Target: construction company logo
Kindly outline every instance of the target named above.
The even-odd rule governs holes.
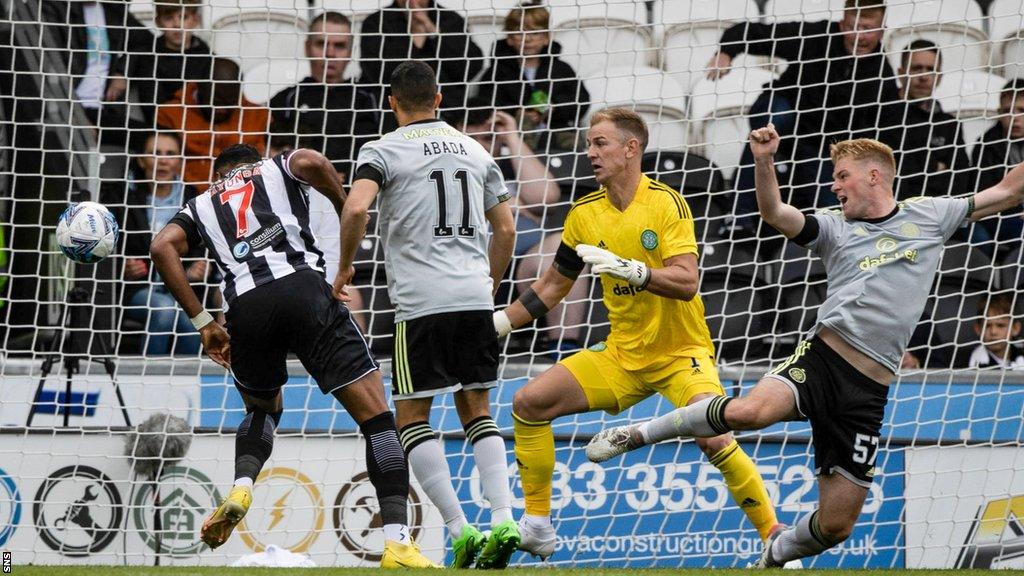
[[[13,478],[0,468],[0,549],[10,539],[19,524],[22,506],[20,493]]]
[[[335,532],[341,544],[347,551],[366,562],[377,563],[381,561],[384,544],[382,528],[383,524],[375,491],[369,480],[369,474],[364,471],[356,475],[341,488],[334,502],[332,517]],[[411,537],[415,540],[419,538],[423,530],[424,510],[419,496],[411,486],[408,497]]]
[[[66,556],[73,557],[82,557],[102,551],[115,539],[123,526],[124,512],[121,496],[114,482],[99,470],[88,466],[72,465],[60,469],[50,475],[40,487],[35,495],[33,507],[33,520],[40,537],[48,547]]]
[[[658,247],[659,241],[657,234],[651,229],[645,229],[640,236],[641,245],[648,250],[653,250]]]
[[[137,533],[151,550],[160,554],[176,556],[186,556],[196,554],[201,551],[204,545],[198,538],[204,518],[219,505],[221,497],[208,476],[192,468],[173,466],[164,470],[159,483],[160,513],[160,535],[159,540],[154,533],[152,506],[154,484],[149,482],[144,483],[132,502],[132,519]]]
[[[1018,569],[1024,568],[1024,493],[1016,496],[987,501],[979,509],[978,516],[972,525],[956,563],[956,568],[995,569],[999,568]]]
[[[788,374],[793,381],[797,383],[804,383],[806,380],[806,372],[801,368],[796,367],[788,369]]]
[[[268,512],[256,515],[250,514],[238,526],[240,537],[247,546],[256,552],[263,552],[270,541],[295,553],[306,552],[317,539],[324,524],[324,504],[319,490],[314,482],[300,471],[285,467],[275,467],[261,472],[255,483],[254,492],[267,499],[257,507]]]
[[[894,263],[904,259],[908,260],[913,263],[917,262],[918,251],[913,249],[899,250],[899,242],[891,237],[882,237],[877,240],[875,244],[875,248],[878,252],[876,257],[866,256],[859,262],[858,267],[863,271],[867,271],[877,267]]]

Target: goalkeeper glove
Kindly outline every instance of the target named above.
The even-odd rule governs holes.
[[[592,265],[592,270],[598,274],[606,274],[627,281],[630,285],[643,288],[650,282],[651,271],[644,263],[637,260],[622,258],[607,250],[595,246],[584,244],[580,244],[576,246],[576,253],[587,263]]]
[[[508,335],[513,329],[510,319],[504,310],[499,310],[494,313],[493,318],[496,333],[498,338],[502,338]]]

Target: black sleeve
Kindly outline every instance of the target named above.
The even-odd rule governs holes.
[[[367,179],[373,181],[381,188],[383,188],[385,183],[384,176],[378,168],[370,164],[364,164],[358,167],[352,180],[354,182],[360,179]]]
[[[574,249],[563,243],[561,243],[556,253],[554,260],[553,265],[559,273],[568,278],[575,280],[582,271],[585,266],[583,259],[578,255]]]
[[[816,219],[812,214],[805,217],[805,224],[799,233],[790,240],[801,246],[805,247],[812,242],[817,239],[820,230],[820,226]]]
[[[798,22],[788,22],[773,24],[763,24],[751,22],[743,22],[726,29],[720,40],[720,51],[734,58],[741,53],[746,53],[767,56],[775,56],[788,60],[798,60],[805,44],[814,44],[814,38],[803,38],[804,34],[824,33],[816,23]],[[818,57],[822,56],[824,51],[822,50]]]
[[[203,239],[194,221],[186,215],[179,213],[169,220],[168,224],[175,224],[182,228],[186,234],[186,238],[189,248],[189,253],[193,250],[204,246]]]

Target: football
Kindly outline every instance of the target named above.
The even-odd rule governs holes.
[[[119,233],[119,227],[112,213],[104,205],[94,202],[87,201],[71,204],[61,215],[57,224],[56,235],[57,242],[64,255],[75,262],[84,263],[95,263],[110,255],[116,244]]]

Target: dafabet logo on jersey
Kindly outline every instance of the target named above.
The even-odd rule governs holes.
[[[248,514],[238,527],[240,537],[249,548],[257,552],[265,551],[267,542],[273,542],[293,552],[300,553],[307,551],[317,538],[324,524],[324,504],[319,490],[314,482],[300,471],[285,467],[275,467],[261,472],[255,483],[254,494],[258,494],[259,503],[254,501],[254,508],[266,511],[261,514]]]
[[[185,556],[195,554],[201,551],[203,544],[199,539],[199,532],[204,519],[220,502],[221,496],[207,476],[194,468],[176,466],[165,469],[160,479],[160,540],[153,533],[151,508],[153,483],[143,483],[132,503],[132,519],[137,532],[149,548],[155,552],[177,556]]]
[[[1019,569],[1024,567],[1024,494],[988,501],[980,506],[977,518],[972,525],[956,563],[956,568],[982,568],[986,569],[1003,568]]]

